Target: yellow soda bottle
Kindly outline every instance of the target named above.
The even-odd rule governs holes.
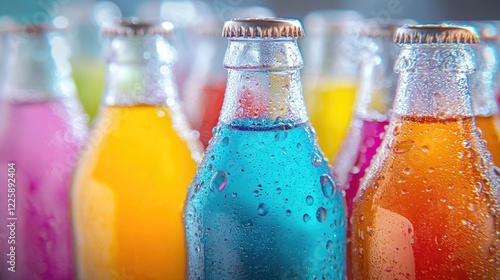
[[[77,167],[72,188],[72,216],[74,223],[77,279],[185,279],[186,257],[182,219],[182,211],[187,188],[196,168],[196,164],[192,157],[199,155],[196,151],[201,149],[201,145],[193,139],[189,139],[190,132],[178,105],[172,74],[173,50],[164,37],[173,30],[170,23],[150,24],[131,21],[123,21],[105,28],[103,32],[109,39],[107,82],[104,98],[88,143]]]
[[[304,68],[304,96],[311,123],[316,131],[318,142],[325,155],[335,157],[347,132],[353,111],[358,83],[358,66],[352,54],[354,41],[356,32],[359,28],[362,17],[358,12],[349,10],[322,10],[310,12],[304,19],[305,26],[309,33],[304,42],[304,58],[306,62]]]

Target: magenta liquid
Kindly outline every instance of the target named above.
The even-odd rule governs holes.
[[[370,162],[382,141],[388,121],[360,120],[356,118],[352,124],[341,149],[335,161],[334,169],[334,173],[337,177],[341,189],[345,191],[345,195],[348,212],[348,218],[350,218],[353,204],[353,200],[359,188],[361,178],[364,176],[366,169],[370,164]]]
[[[3,103],[0,109],[0,177],[1,185],[0,198],[0,279],[17,279],[21,280],[38,279],[48,279],[61,280],[73,278],[73,254],[71,228],[69,217],[69,189],[72,172],[80,148],[86,135],[85,122],[75,114],[81,110],[74,103],[63,102],[59,100],[34,103]],[[15,178],[15,200],[8,200],[8,189],[6,184],[11,177]],[[14,163],[14,172],[8,170],[8,163]]]

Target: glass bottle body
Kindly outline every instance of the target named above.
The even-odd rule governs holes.
[[[352,219],[353,257],[354,279],[381,278],[390,277],[412,279],[426,278],[430,275],[436,279],[465,278],[496,279],[500,276],[498,247],[499,241],[498,201],[494,198],[499,182],[493,173],[489,155],[475,123],[467,77],[473,68],[472,55],[467,47],[452,44],[441,46],[432,45],[414,46],[404,46],[395,67],[400,72],[399,85],[393,114],[383,142],[364,178],[354,204]]]
[[[69,188],[74,166],[80,150],[86,137],[87,130],[85,120],[80,105],[77,101],[75,87],[71,77],[68,48],[64,39],[54,31],[45,31],[41,28],[33,33],[13,32],[5,35],[5,50],[10,54],[6,57],[0,98],[2,119],[0,127],[0,164],[11,171],[3,172],[0,177],[7,185],[0,191],[0,195],[4,200],[0,217],[9,222],[9,226],[1,230],[0,245],[2,252],[0,278],[5,279],[73,279],[73,246],[69,213]]]
[[[230,40],[224,64],[228,70],[228,85],[220,120],[194,180],[191,185],[185,209],[186,232],[189,254],[189,277],[205,279],[263,279],[329,277],[342,280],[345,270],[345,230],[344,201],[330,175],[328,165],[317,145],[314,134],[308,121],[302,97],[299,72],[302,62],[295,40],[290,39],[278,40],[249,39],[245,40]]]
[[[142,37],[116,37],[111,39],[110,60],[108,67],[108,82],[104,100],[92,131],[89,143],[76,171],[72,192],[72,210],[76,242],[77,274],[80,279],[105,279],[113,277],[135,277],[139,279],[185,279],[186,254],[181,213],[187,186],[195,171],[196,165],[186,144],[186,122],[179,110],[177,103],[171,68],[170,45],[159,35],[146,35]]]
[[[355,30],[359,28],[359,21],[362,17],[358,12],[347,10],[327,11],[313,11],[305,19],[305,24],[310,34],[304,38],[304,55],[308,62],[304,70],[304,96],[311,123],[317,133],[319,146],[328,157],[336,155],[347,133],[354,110],[356,95],[359,84],[358,72],[359,66],[355,60],[354,49]]]

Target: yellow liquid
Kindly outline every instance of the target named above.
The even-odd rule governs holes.
[[[334,159],[336,154],[346,135],[353,111],[355,101],[356,89],[356,84],[353,82],[327,81],[321,81],[310,88],[306,94],[306,103],[311,123],[315,129],[319,144],[322,150],[327,157]]]
[[[186,145],[173,128],[168,110],[162,107],[148,106],[137,106],[133,107],[102,107],[89,142],[77,169],[72,187],[72,215],[74,224],[78,279],[185,279],[186,265],[186,256],[182,218],[182,211],[188,185],[194,176],[196,166]]]
[[[494,116],[482,117],[484,116],[476,116],[476,122],[477,126],[481,129],[482,133],[482,137],[487,143],[487,150],[491,153],[493,161],[497,167],[500,165],[500,136]]]
[[[81,58],[72,60],[72,66],[74,82],[78,90],[78,95],[84,108],[85,112],[89,115],[90,119],[94,118],[98,110],[104,88],[106,66],[104,62],[99,59],[93,58]]]

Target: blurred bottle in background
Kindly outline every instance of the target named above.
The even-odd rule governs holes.
[[[404,24],[415,23],[410,20],[392,20],[368,19],[362,26],[358,42],[360,51],[358,58],[360,65],[360,81],[356,96],[355,108],[348,132],[336,157],[333,169],[341,189],[345,191],[347,210],[347,218],[350,219],[352,210],[353,200],[359,188],[360,181],[382,141],[386,128],[389,123],[390,114],[396,92],[397,77],[393,69],[394,63],[399,53],[399,48],[393,41],[393,36],[397,28]],[[351,243],[350,226],[348,226],[347,244],[348,248],[347,270],[348,278],[352,280],[352,271],[350,271],[350,249]]]
[[[304,24],[308,34],[302,43],[305,63],[303,79],[304,83],[304,95],[310,119],[317,135],[319,144],[323,151],[328,157],[335,156],[343,140],[348,129],[353,110],[358,82],[358,63],[353,59],[356,55],[355,44],[356,37],[362,17],[358,12],[349,10],[323,10],[310,12],[304,19]]]
[[[174,23],[176,32],[169,38],[176,50],[178,58],[174,65],[173,71],[176,83],[179,89],[179,98],[182,104],[185,100],[183,90],[185,87],[185,83],[191,71],[191,68],[194,64],[194,59],[198,42],[196,36],[193,32],[193,26],[198,24],[206,18],[213,15],[212,9],[203,1],[179,0],[168,0],[161,2],[160,19],[166,21]],[[185,101],[190,102],[190,100]]]
[[[212,137],[212,130],[217,124],[222,106],[226,86],[227,72],[223,66],[223,60],[227,45],[227,40],[221,36],[223,21],[217,16],[214,15],[209,17],[205,17],[196,24],[192,26],[191,34],[196,37],[197,44],[192,57],[192,64],[190,68],[190,72],[184,87],[184,106],[188,115],[193,128],[199,132],[201,142],[207,148],[208,142]],[[272,17],[275,14],[267,8],[256,6],[250,7],[242,7],[231,9],[222,16],[227,20],[234,18],[245,18],[249,17],[260,18]]]
[[[0,130],[0,165],[6,169],[0,175],[4,184],[0,191],[2,209],[0,213],[1,220],[15,223],[12,228],[3,226],[0,230],[0,279],[12,280],[39,279],[73,279],[73,245],[69,215],[69,194],[70,182],[79,151],[87,137],[87,125],[79,102],[77,98],[75,85],[71,77],[70,51],[66,41],[55,28],[47,25],[9,27],[4,36],[4,46],[2,53],[4,60],[0,91],[1,116],[3,124]],[[14,255],[14,273],[8,270]]]
[[[136,279],[185,279],[186,265],[186,255],[182,217],[182,210],[188,186],[195,172],[196,164],[192,157],[200,159],[202,151],[201,144],[195,139],[191,139],[191,131],[179,105],[172,68],[175,52],[166,38],[173,30],[172,23],[150,24],[133,20],[114,24],[105,28],[103,32],[110,39],[106,56],[108,64],[105,95],[89,141],[75,173],[72,192],[72,211],[76,244],[77,279],[103,279],[132,277]]]
[[[54,22],[65,21],[69,23],[69,38],[73,54],[71,60],[73,71],[73,76],[78,89],[79,97],[83,105],[86,112],[91,120],[96,116],[102,97],[104,89],[105,75],[106,67],[102,57],[102,41],[100,35],[100,30],[103,25],[121,18],[121,12],[118,6],[112,2],[108,1],[73,1],[63,6],[62,15],[54,18]]]

